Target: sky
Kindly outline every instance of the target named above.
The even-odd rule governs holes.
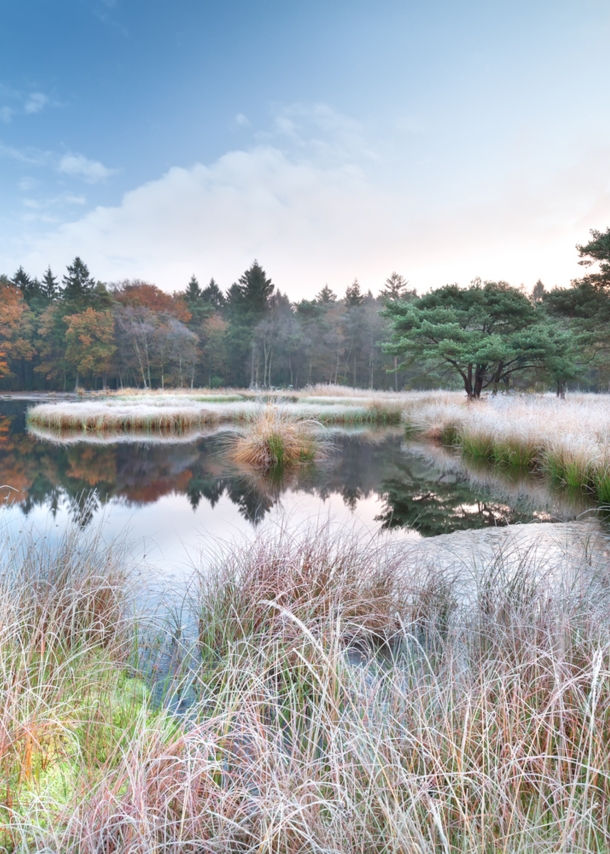
[[[586,243],[590,229],[606,230],[610,218],[610,0],[250,0],[3,0],[0,22],[3,56],[0,80],[0,271],[10,276],[19,265],[40,277],[49,264],[59,276],[77,254],[102,282],[140,277],[170,292],[184,288],[193,273],[203,285],[212,277],[225,289],[256,259],[291,299],[310,298],[327,283],[340,296],[355,278],[376,293],[394,269],[420,292],[455,281],[465,286],[475,277],[531,287],[540,278],[547,287],[564,286],[581,273],[575,244]]]

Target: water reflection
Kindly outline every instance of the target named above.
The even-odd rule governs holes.
[[[379,505],[375,521],[383,529],[408,528],[428,537],[457,530],[571,518],[583,508],[574,508],[539,483],[515,490],[510,480],[488,470],[485,475],[467,469],[455,457],[436,449],[404,446],[399,430],[334,436],[335,452],[326,463],[291,472],[285,479],[270,480],[228,468],[223,453],[223,436],[213,435],[185,444],[137,443],[73,443],[59,446],[37,438],[25,430],[25,403],[18,401],[0,402],[0,483],[12,486],[12,499],[26,516],[36,507],[43,507],[54,516],[67,503],[71,517],[85,527],[101,507],[116,502],[135,510],[160,502],[165,496],[184,496],[194,511],[205,502],[212,510],[226,497],[249,524],[258,525],[281,501],[283,495],[299,493],[314,496],[322,504],[332,496],[339,496],[347,510],[355,511],[360,501],[373,497]]]

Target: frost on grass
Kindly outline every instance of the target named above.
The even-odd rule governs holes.
[[[606,811],[610,787],[610,592],[604,571],[585,541],[566,549],[558,536],[552,551],[512,539],[508,531],[470,567],[447,552],[424,554],[412,546],[389,546],[319,529],[268,532],[217,555],[215,566],[191,584],[190,606],[198,622],[197,661],[188,678],[196,699],[185,717],[177,718],[162,709],[107,719],[110,693],[78,712],[93,741],[96,733],[115,733],[114,749],[101,754],[96,765],[81,764],[66,796],[44,794],[33,810],[14,809],[6,815],[7,841],[14,849],[92,852],[261,851],[302,852],[460,852],[605,851],[610,843]]]

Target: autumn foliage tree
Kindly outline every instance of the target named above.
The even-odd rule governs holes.
[[[29,361],[33,355],[33,349],[29,338],[31,333],[32,317],[21,291],[10,283],[0,281],[0,378],[8,378],[14,376],[14,367],[17,360]]]
[[[90,307],[86,311],[64,317],[64,322],[67,326],[66,335],[66,359],[68,363],[76,372],[76,388],[79,383],[79,375],[102,377],[104,386],[106,385],[106,377],[111,365],[116,346],[114,342],[114,320],[110,311],[96,311]]]

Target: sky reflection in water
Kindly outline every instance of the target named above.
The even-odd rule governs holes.
[[[399,431],[333,436],[335,450],[328,461],[275,482],[229,469],[224,457],[222,436],[213,436],[185,444],[77,443],[64,446],[37,439],[25,430],[26,402],[0,401],[0,484],[10,485],[10,508],[3,514],[9,527],[17,530],[26,521],[51,536],[72,520],[82,525],[101,524],[108,538],[127,533],[136,557],[145,555],[147,562],[181,574],[195,560],[200,547],[210,550],[218,539],[229,540],[256,527],[286,523],[295,526],[328,519],[339,527],[353,526],[395,537],[427,537],[463,530],[518,523],[570,519],[585,508],[581,496],[574,505],[531,478],[515,480],[485,470],[467,470],[454,456],[435,449],[405,445]]]

